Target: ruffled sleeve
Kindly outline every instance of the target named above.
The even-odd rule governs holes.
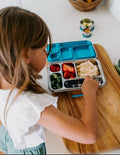
[[[58,97],[54,97],[50,95],[45,93],[43,94],[35,94],[29,93],[26,95],[22,95],[22,97],[20,98],[18,98],[17,103],[14,103],[14,105],[11,111],[11,113],[13,112],[12,116],[11,114],[10,116],[12,117],[8,117],[8,124],[12,121],[15,123],[13,124],[11,129],[17,130],[16,131],[16,136],[26,134],[29,130],[29,128],[35,125],[39,119],[41,115],[41,113],[47,106],[52,105],[57,108],[57,103]]]

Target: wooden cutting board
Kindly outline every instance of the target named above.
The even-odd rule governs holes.
[[[65,145],[68,149],[69,150],[74,153],[82,153],[80,154],[89,153],[97,153],[109,151],[120,147],[120,77],[116,71],[107,54],[104,48],[100,45],[95,44],[94,46],[96,50],[98,57],[97,57],[100,61],[107,81],[105,86],[98,89],[97,96],[98,119],[98,135],[96,143],[88,145],[77,143],[67,139],[63,138],[64,143]],[[83,97],[73,98],[70,96],[73,94],[79,94],[82,92],[78,91],[73,91],[75,92],[66,92],[57,94],[57,96],[59,96],[58,104],[58,108],[62,111],[74,117],[79,118],[81,117],[81,114],[83,110],[83,106],[84,102]]]

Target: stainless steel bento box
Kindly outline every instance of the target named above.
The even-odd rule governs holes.
[[[80,90],[82,86],[82,84],[85,78],[85,76],[81,71],[84,63],[84,68],[86,68],[85,64],[89,69],[90,65],[91,65],[93,69],[91,72],[92,77],[97,80],[99,81],[99,87],[104,86],[106,82],[106,81],[101,64],[99,60],[95,58],[97,57],[94,47],[90,41],[76,41],[78,42],[73,42],[59,43],[53,44],[53,52],[51,52],[51,54],[48,59],[49,60],[50,63],[49,63],[47,67],[48,79],[48,85],[49,89],[55,93],[60,92],[78,90]],[[93,71],[93,70],[97,72],[96,73],[94,76]],[[50,61],[54,61],[52,62],[50,62]],[[56,45],[56,49],[55,47]]]

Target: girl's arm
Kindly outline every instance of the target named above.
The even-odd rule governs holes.
[[[53,106],[51,105],[45,108],[45,109],[41,114],[41,116],[37,124],[38,124],[55,133],[65,138],[67,138],[80,143],[89,144],[94,143],[96,139],[97,131],[97,118],[96,99],[96,93],[98,86],[98,82],[92,79],[93,78],[86,77],[82,86],[82,90],[84,98],[85,103],[84,106],[84,111],[80,120],[68,115],[63,112],[60,111]]]

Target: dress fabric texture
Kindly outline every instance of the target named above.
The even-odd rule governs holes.
[[[45,145],[44,129],[43,127],[36,124],[40,118],[41,114],[41,113],[47,106],[52,105],[57,108],[57,102],[58,98],[50,95],[46,93],[40,94],[36,94],[29,92],[24,92],[20,95],[19,95],[17,99],[12,103],[13,99],[18,91],[18,89],[15,89],[11,95],[9,99],[9,101],[7,105],[7,110],[9,107],[9,110],[6,118],[7,126],[5,124],[4,113],[5,105],[7,100],[7,96],[9,95],[10,90],[1,90],[0,88],[0,99],[1,103],[0,110],[0,119],[2,123],[2,125],[0,129],[0,139],[0,150],[6,150],[6,148],[2,147],[4,145],[1,145],[6,143],[7,147],[12,147],[8,150],[14,150],[11,148],[15,149],[14,151],[18,150],[25,151],[30,151],[31,147],[34,150],[39,150],[44,148],[44,152],[46,150],[44,145]],[[8,139],[7,141],[5,140]]]

